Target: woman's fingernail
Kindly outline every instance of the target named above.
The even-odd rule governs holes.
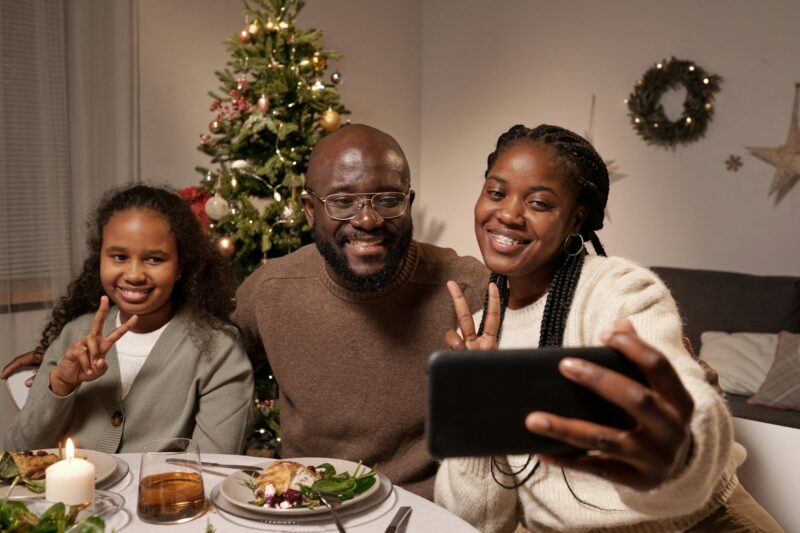
[[[533,414],[528,416],[527,421],[527,425],[530,430],[539,431],[548,431],[550,428],[550,424],[549,420],[545,417],[541,415],[537,414]]]

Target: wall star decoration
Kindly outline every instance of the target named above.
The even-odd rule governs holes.
[[[793,107],[787,138],[783,145],[776,147],[747,147],[752,155],[775,166],[776,170],[768,195],[776,194],[776,205],[800,179],[800,128],[798,124],[798,98],[800,94],[800,83],[796,83]]]

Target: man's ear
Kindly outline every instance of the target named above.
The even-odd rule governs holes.
[[[314,215],[315,217],[314,208],[314,198],[309,194],[303,194],[301,198],[305,215],[308,222],[309,226],[313,227],[314,223]]]
[[[415,191],[412,189],[410,189],[409,192],[409,211],[413,205],[413,204],[415,197]]]

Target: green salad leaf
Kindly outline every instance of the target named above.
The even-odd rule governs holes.
[[[28,509],[24,502],[10,501],[6,498],[0,502],[0,533],[62,533],[71,527],[76,526],[73,533],[105,533],[105,522],[97,516],[92,516],[76,524],[76,516],[86,506],[67,506],[62,503],[55,503],[38,517]]]
[[[0,481],[12,482],[14,478],[18,476],[18,468],[13,458],[9,452],[4,452],[0,460]]]
[[[362,462],[360,461],[352,474],[345,472],[338,474],[333,466],[327,463],[316,466],[317,473],[322,477],[313,483],[309,491],[315,495],[314,499],[319,500],[318,492],[328,492],[336,494],[342,502],[353,498],[365,492],[375,484],[376,480],[376,471],[374,467],[361,475]]]

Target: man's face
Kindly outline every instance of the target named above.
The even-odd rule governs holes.
[[[412,220],[410,212],[413,191],[406,212],[397,218],[385,219],[372,208],[368,198],[354,217],[348,220],[336,220],[327,215],[323,202],[310,195],[304,197],[304,210],[314,231],[316,246],[326,260],[329,274],[341,285],[355,290],[370,291],[380,289],[391,281],[398,272],[412,237]],[[367,194],[382,192],[409,192],[409,181],[407,163],[401,153],[388,143],[361,135],[318,146],[319,151],[309,169],[308,187],[322,199],[336,193]]]

